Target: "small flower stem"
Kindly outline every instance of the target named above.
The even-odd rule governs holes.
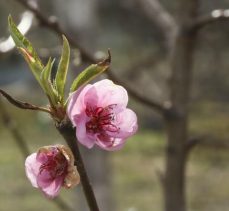
[[[71,149],[74,156],[77,168],[80,175],[81,181],[83,188],[83,189],[90,211],[99,211],[99,208],[96,200],[95,195],[89,180],[82,158],[76,138],[75,128],[73,128],[70,121],[68,120],[64,120],[60,123],[56,123],[56,127],[60,133],[64,138],[70,148]]]

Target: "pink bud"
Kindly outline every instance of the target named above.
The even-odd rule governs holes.
[[[98,82],[93,85],[89,84],[77,91],[73,93],[70,97],[68,106],[67,111],[69,117],[72,123],[76,128],[76,135],[80,143],[84,145],[89,148],[92,148],[95,144],[104,149],[112,151],[120,149],[124,144],[128,137],[132,136],[137,130],[137,117],[135,113],[131,110],[126,107],[128,102],[128,98],[127,91],[121,86],[116,85],[111,81],[106,79]]]
[[[77,170],[74,164],[74,159],[72,153],[70,149],[62,145],[56,145],[54,146],[46,146],[39,149],[38,152],[34,153],[27,157],[25,162],[25,166],[26,174],[32,185],[33,186],[42,190],[45,195],[51,198],[53,198],[58,195],[61,187],[63,186],[67,188],[70,188],[76,185],[80,182],[80,178]]]

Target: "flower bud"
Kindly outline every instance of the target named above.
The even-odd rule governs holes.
[[[28,156],[25,162],[25,166],[26,174],[32,185],[33,186],[40,189],[48,197],[53,198],[57,196],[62,186],[66,188],[70,188],[76,186],[80,181],[80,177],[76,168],[74,165],[74,158],[72,153],[70,149],[62,145],[55,145],[53,146],[47,146],[40,148],[37,152],[32,154]]]

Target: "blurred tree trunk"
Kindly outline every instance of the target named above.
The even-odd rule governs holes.
[[[176,10],[180,12],[177,14],[178,30],[176,37],[174,41],[173,49],[171,49],[171,77],[169,82],[169,86],[171,91],[170,96],[172,107],[176,112],[176,116],[166,116],[166,124],[168,140],[166,155],[166,165],[164,189],[165,199],[165,211],[186,211],[185,188],[185,176],[186,156],[187,152],[185,148],[188,137],[188,122],[189,110],[190,90],[192,78],[192,72],[193,54],[196,36],[196,32],[191,32],[188,27],[195,18],[197,14],[198,0],[178,0],[179,9]]]

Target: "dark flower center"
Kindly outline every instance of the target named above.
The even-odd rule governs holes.
[[[68,163],[66,159],[63,154],[62,154],[58,148],[52,147],[54,148],[47,153],[46,152],[47,160],[47,161],[40,166],[40,172],[39,172],[41,175],[44,170],[48,171],[49,175],[50,175],[51,179],[54,179],[59,176],[63,176],[67,174],[67,171]]]
[[[92,134],[99,133],[103,133],[107,131],[110,132],[118,132],[119,130],[119,129],[114,123],[115,115],[113,111],[113,110],[116,105],[117,104],[113,104],[103,108],[101,107],[97,107],[93,108],[89,106],[87,106],[86,110],[86,114],[90,119],[86,124],[86,129],[88,133],[94,133]]]

